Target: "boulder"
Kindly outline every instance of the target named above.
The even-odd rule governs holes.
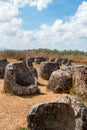
[[[3,58],[0,58],[0,77],[1,79],[4,78],[5,70],[5,68],[8,63],[7,59]]]
[[[55,62],[55,58],[49,58],[49,62]]]
[[[69,93],[70,90],[72,86],[72,77],[71,73],[67,72],[69,71],[58,70],[53,72],[52,73],[49,79],[47,87],[48,90],[51,90],[56,93]]]
[[[31,71],[35,78],[36,77],[38,80],[38,76],[37,69],[35,68],[31,68]]]
[[[62,62],[62,64],[66,65],[67,66],[71,66],[71,59],[67,58],[64,58]]]
[[[67,63],[64,65],[69,66],[73,65],[72,64],[72,63],[71,59],[68,59]]]
[[[25,60],[25,57],[17,57],[17,61],[21,61]]]
[[[44,79],[49,79],[50,76],[53,71],[60,69],[59,64],[54,62],[42,62],[40,65],[40,76]]]
[[[6,67],[6,69],[4,79],[4,88],[5,92],[11,92],[18,95],[29,95],[37,92],[38,88],[37,83],[37,76],[35,76],[35,72],[33,71],[36,71],[32,68],[27,67],[27,66],[24,62],[20,61],[21,62],[16,62],[8,64]]]
[[[33,106],[28,113],[27,117],[28,127],[29,129],[34,130],[87,130],[87,108],[80,100],[73,96],[67,96],[61,99],[57,99],[57,100],[46,103],[38,104]]]
[[[61,58],[56,58],[55,61],[55,63],[59,63],[57,64],[62,65],[63,59]]]
[[[76,70],[82,69],[86,67],[83,65],[70,66],[63,65],[59,67],[61,68],[59,69],[66,71],[67,71],[73,74]]]
[[[68,62],[68,58],[64,58],[62,63],[65,64]]]
[[[29,57],[28,57],[23,61],[26,63],[27,67],[33,67],[32,59]]]
[[[85,68],[81,68],[77,70],[73,73],[73,79],[74,89],[75,93],[83,97],[83,98],[87,98],[87,67],[83,67]]]
[[[40,64],[42,62],[46,61],[46,58],[44,57],[35,57],[35,62],[36,64]]]
[[[31,61],[34,62],[35,61],[35,57],[30,57]]]

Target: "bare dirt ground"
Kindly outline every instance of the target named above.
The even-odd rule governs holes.
[[[0,80],[0,130],[19,130],[20,127],[26,127],[27,125],[27,114],[29,110],[32,106],[33,105],[39,103],[46,102],[52,100],[54,100],[58,98],[64,97],[67,94],[53,94],[52,92],[48,92],[46,89],[47,81],[42,79],[41,80],[40,76],[38,80],[40,84],[44,84],[43,85],[38,87],[40,88],[42,94],[37,95],[33,96],[22,97],[14,95],[4,93],[3,89],[4,85],[4,80]],[[38,68],[38,64],[36,67]]]

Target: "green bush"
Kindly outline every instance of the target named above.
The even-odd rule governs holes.
[[[29,130],[25,127],[20,127],[19,130]]]
[[[68,55],[81,56],[87,56],[87,52],[76,50],[66,50],[60,51],[56,49],[52,50],[45,48],[44,49],[40,48],[38,49],[34,49],[32,50],[36,53],[41,53],[41,52],[54,55],[56,54],[63,55]]]
[[[70,96],[71,95],[75,94],[74,89],[75,88],[71,88],[69,92]]]

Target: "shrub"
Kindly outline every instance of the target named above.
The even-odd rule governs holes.
[[[70,96],[71,95],[75,94],[74,89],[75,88],[71,88],[69,92]]]
[[[19,130],[29,130],[25,127],[20,127]]]

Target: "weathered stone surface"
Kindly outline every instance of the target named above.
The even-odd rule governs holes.
[[[25,60],[25,57],[17,57],[17,61],[21,61]]]
[[[52,62],[42,62],[40,65],[40,76],[44,79],[49,79],[50,76],[52,72],[59,69],[60,68],[58,63]]]
[[[69,93],[70,90],[72,86],[72,75],[67,71],[58,70],[53,72],[52,73],[48,82],[47,89],[54,91],[52,92],[61,93],[65,93],[63,92],[68,93]]]
[[[61,58],[56,58],[55,61],[57,63],[60,65],[62,65],[63,59]]]
[[[5,92],[12,92],[19,95],[28,95],[32,93],[35,93],[36,92],[38,88],[37,87],[37,76],[35,76],[35,72],[33,71],[36,71],[32,68],[27,67],[25,63],[21,61],[19,62],[11,63],[7,65],[5,73],[4,82],[4,88]]]
[[[23,61],[26,63],[27,67],[33,67],[32,59],[29,57],[28,57]]]
[[[60,69],[66,71],[67,71],[73,74],[76,70],[82,69],[86,67],[83,65],[70,66],[62,65],[64,66],[60,66]]]
[[[38,80],[38,76],[37,69],[35,68],[31,68],[31,71],[35,78],[36,77]]]
[[[0,58],[0,78],[4,78],[5,70],[5,68],[8,63],[7,59],[4,58]]]
[[[68,58],[64,58],[62,63],[65,64],[68,62]]]
[[[55,58],[49,58],[49,62],[55,62]]]
[[[31,61],[34,62],[35,62],[35,57],[30,57]]]
[[[31,68],[31,71],[33,75],[37,78],[38,78],[38,74],[36,68],[33,68],[33,62],[34,58],[32,57],[28,57],[24,60],[22,61],[26,64],[27,68]]]
[[[87,107],[80,101],[75,97],[73,96],[67,96],[61,99],[57,99],[57,100],[46,103],[38,104],[39,105],[34,105],[30,110],[27,116],[28,126],[29,129],[34,130],[87,130]]]
[[[73,65],[72,64],[72,63],[71,59],[68,59],[67,63],[64,65],[69,66]]]
[[[81,68],[75,71],[73,75],[73,79],[74,89],[75,93],[78,94],[84,98],[87,98],[87,68],[85,67],[83,68]]]
[[[71,59],[66,58],[64,59],[60,58],[56,58],[55,61],[57,63],[60,65],[65,64],[63,65],[70,66],[71,66]]]
[[[46,58],[44,57],[35,57],[35,62],[36,64],[40,64],[42,62],[46,61]]]

